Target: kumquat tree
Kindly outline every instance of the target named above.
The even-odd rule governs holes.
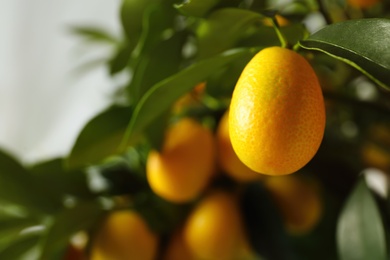
[[[74,37],[89,40],[80,44],[100,43],[111,49],[111,56],[104,61],[110,77],[123,76],[127,81],[117,89],[109,107],[96,115],[84,126],[67,156],[28,164],[23,163],[4,149],[0,154],[0,259],[53,260],[254,260],[258,259],[279,260],[384,260],[389,259],[390,211],[389,187],[390,165],[390,1],[386,0],[208,0],[123,0],[118,15],[122,28],[122,36],[117,38],[103,28],[76,24],[71,28]]]

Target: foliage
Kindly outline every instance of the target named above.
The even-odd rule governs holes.
[[[72,32],[82,36],[88,41],[111,46],[114,55],[105,61],[111,76],[121,73],[129,75],[127,84],[118,91],[120,98],[113,100],[112,105],[85,125],[68,156],[30,165],[23,165],[5,151],[0,152],[0,259],[62,259],[72,236],[81,231],[86,232],[92,239],[106,213],[110,210],[128,208],[138,211],[161,238],[160,249],[162,254],[170,237],[183,222],[198,201],[176,204],[160,198],[151,191],[146,178],[145,169],[148,152],[152,149],[161,150],[166,126],[184,116],[193,117],[215,130],[230,101],[231,95],[237,80],[246,63],[260,50],[266,47],[285,45],[295,50],[309,60],[319,78],[326,102],[327,118],[325,134],[320,149],[311,162],[295,175],[314,179],[321,191],[323,210],[320,222],[310,232],[298,236],[288,233],[277,205],[262,181],[240,182],[229,177],[221,170],[209,185],[240,194],[239,203],[251,247],[257,255],[271,259],[374,259],[387,259],[388,250],[386,225],[390,219],[389,198],[373,194],[361,172],[370,167],[379,168],[387,180],[390,170],[390,141],[390,97],[390,1],[384,0],[369,8],[359,9],[337,0],[269,1],[214,0],[210,1],[193,0],[185,1],[161,0],[123,0],[119,14],[124,34],[118,39],[100,28],[80,26],[73,27]],[[173,106],[184,95],[193,93],[195,85],[205,81],[207,87],[195,102],[176,113]],[[328,24],[314,33],[310,31],[310,17],[316,15]],[[367,144],[377,146],[376,155],[368,157]],[[275,15],[281,15],[289,21],[286,25],[279,25]],[[385,133],[374,131],[379,124]],[[378,156],[382,156],[381,164],[376,163]],[[88,255],[88,243],[85,248]]]

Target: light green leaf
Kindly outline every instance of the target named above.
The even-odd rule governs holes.
[[[158,117],[168,110],[175,101],[190,90],[197,84],[203,81],[215,71],[249,53],[257,51],[254,49],[240,49],[227,52],[206,60],[196,63],[174,75],[154,85],[142,98],[135,108],[133,115],[126,131],[126,135],[123,141],[121,149],[125,149],[128,143],[134,141],[136,137]]]
[[[67,160],[67,166],[70,168],[74,168],[86,166],[90,164],[98,162],[103,159],[118,152],[117,149],[124,134],[132,112],[130,107],[112,106],[95,117],[90,121],[86,125],[79,135]]]
[[[206,14],[215,6],[221,1],[219,0],[210,0],[206,1],[202,0],[188,0],[180,4],[176,4],[175,6],[179,11],[185,15],[190,16],[202,17]]]
[[[66,248],[72,235],[73,235],[79,231],[84,230],[89,228],[102,216],[103,212],[100,205],[95,201],[86,201],[78,204],[74,207],[69,209],[65,209],[54,217],[52,223],[48,225],[47,229],[41,239],[41,255],[39,259],[56,259],[55,256]]]
[[[370,78],[379,85],[390,90],[390,19],[380,18],[372,18],[370,19],[356,19],[330,25],[313,34],[308,38],[300,42],[300,46],[306,49],[321,51],[333,57],[341,60],[356,68]]]
[[[384,230],[385,230],[378,207],[373,197],[368,188],[364,178],[361,178],[347,200],[338,221],[337,230],[337,241],[340,258],[342,260],[356,260],[367,259],[386,260],[386,242]]]
[[[198,58],[203,59],[222,52],[234,47],[238,40],[244,37],[249,25],[260,20],[263,16],[257,13],[247,10],[235,8],[223,8],[225,9],[220,9],[212,13],[207,19],[202,21],[196,31],[198,42]]]

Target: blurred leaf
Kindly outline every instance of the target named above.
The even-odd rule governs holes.
[[[384,227],[378,207],[363,177],[361,178],[348,198],[340,216],[337,227],[337,240],[340,259],[344,260],[377,259],[375,260],[387,259],[386,254],[386,240],[384,231]]]
[[[156,82],[166,77],[167,72],[172,74],[171,70],[176,68],[181,54],[181,45],[183,41],[181,33],[169,38],[164,40],[164,33],[169,29],[173,29],[174,19],[174,9],[161,5],[154,5],[148,8],[144,16],[144,21],[142,34],[137,46],[133,54],[131,67],[134,69],[134,76],[128,90],[131,99],[136,101]],[[168,68],[166,72],[164,67]],[[171,64],[171,58],[173,59]],[[152,74],[158,74],[155,76]],[[171,53],[172,57],[169,56]]]
[[[5,248],[9,246],[9,244],[18,239],[19,236],[21,231],[29,227],[31,227],[39,224],[39,223],[36,219],[30,218],[13,217],[7,216],[8,217],[1,216],[0,219],[0,231],[1,235],[0,240],[0,251]]]
[[[105,43],[114,44],[118,43],[118,40],[108,32],[101,28],[84,26],[75,26],[70,28],[72,33],[85,37],[85,38],[94,42],[100,42]]]
[[[159,151],[161,150],[164,142],[165,134],[165,130],[168,125],[168,121],[170,116],[170,111],[166,111],[166,112],[157,117],[145,130],[145,133],[148,139],[152,149],[155,149]]]
[[[128,65],[131,55],[134,46],[127,42],[125,42],[117,47],[116,52],[113,56],[108,62],[109,70],[110,74],[113,75],[123,70]]]
[[[133,78],[129,87],[129,90],[132,100],[138,100],[156,83],[177,72],[182,60],[181,52],[182,54],[182,47],[188,34],[184,32],[179,33],[176,33],[171,37],[165,40],[162,40],[146,53],[143,53],[135,67],[134,70]]]
[[[239,78],[243,70],[247,63],[251,60],[255,53],[248,53],[240,58],[226,66],[215,72],[207,81],[207,86],[206,91],[214,97],[219,98],[230,98],[234,89],[235,85]]]
[[[315,33],[305,40],[300,42],[300,46],[306,49],[321,51],[333,57],[341,60],[356,68],[370,78],[379,85],[390,90],[390,19],[378,18],[370,19],[356,19],[330,25]]]
[[[25,207],[27,209],[36,213],[51,213],[56,211],[61,204],[60,198],[52,197],[47,187],[39,183],[14,159],[7,154],[0,151],[0,199],[12,203]]]
[[[173,103],[184,94],[193,88],[197,84],[205,80],[208,76],[212,75],[214,71],[255,50],[245,49],[240,49],[238,50],[230,51],[209,59],[201,61],[156,84],[145,94],[137,105],[135,109],[128,127],[122,144],[123,146],[127,145],[129,141],[134,141],[134,138],[138,135],[157,118],[169,109]],[[122,147],[123,149],[127,147]]]
[[[132,112],[131,107],[112,106],[89,121],[79,135],[67,160],[67,166],[71,168],[83,167],[93,163],[95,163],[109,156],[117,153],[119,144],[123,137]]]
[[[198,58],[201,59],[214,55],[234,47],[238,40],[244,36],[247,29],[248,29],[248,25],[260,20],[263,16],[258,13],[242,9],[234,8],[223,8],[225,9],[220,9],[212,13],[206,20],[202,21],[196,31],[199,45]]]
[[[189,0],[179,4],[175,4],[175,8],[176,8],[182,13],[185,15],[190,16],[202,17],[203,16],[208,12],[216,5],[221,1],[219,0],[211,0],[207,1],[201,0]]]
[[[283,227],[284,225],[280,214],[276,206],[267,190],[263,186],[258,183],[252,183],[247,186],[241,198],[241,208],[247,233],[252,247],[259,255],[263,256],[267,259],[290,260],[295,258],[288,243],[288,237]]]
[[[58,194],[59,197],[63,197],[65,195],[72,195],[77,197],[86,198],[90,198],[94,196],[89,189],[87,181],[86,175],[83,171],[79,170],[71,170],[67,171],[64,167],[65,163],[63,158],[57,158],[47,161],[43,162],[33,165],[30,169],[36,179],[41,183],[48,187],[54,193]]]
[[[31,259],[31,250],[34,250],[38,243],[39,239],[39,235],[33,234],[27,234],[29,235],[25,235],[21,236],[7,247],[1,250],[0,251],[0,259],[4,259],[5,260],[10,259],[27,260]]]
[[[262,25],[254,28],[252,32],[243,38],[239,43],[240,46],[250,47],[257,46],[271,46],[280,45],[280,41],[277,36],[274,29],[271,27]],[[306,36],[308,33],[306,29],[302,24],[298,23],[294,23],[284,26],[280,27],[281,32],[282,32],[289,44],[293,45]]]
[[[49,224],[47,229],[41,240],[41,254],[39,259],[56,259],[55,256],[66,248],[72,235],[73,235],[79,231],[90,228],[101,216],[103,212],[100,205],[95,201],[86,201],[78,204],[72,208],[66,208],[61,212],[55,216],[51,224]]]
[[[143,1],[135,0],[123,0],[122,5],[120,11],[120,15],[122,27],[126,35],[130,41],[133,46],[137,42],[142,30],[143,17],[148,6],[153,5],[151,4],[162,2],[159,0],[141,0]]]

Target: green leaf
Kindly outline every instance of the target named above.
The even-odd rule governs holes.
[[[167,39],[164,35],[170,29],[172,30],[174,23],[174,8],[161,5],[153,5],[148,8],[144,16],[143,31],[137,46],[133,53],[132,61],[130,65],[134,71],[134,77],[128,89],[131,101],[132,100],[138,101],[141,96],[156,82],[166,77],[168,73],[172,73],[171,70],[177,68],[177,64],[181,55],[181,46],[183,43],[182,34],[175,34],[174,36]]]
[[[159,3],[161,0],[145,0],[141,1],[137,0],[123,0],[122,5],[120,9],[120,14],[121,22],[123,30],[128,38],[133,44],[137,42],[142,30],[142,23],[144,14],[148,6],[155,3]]]
[[[184,31],[180,33],[176,33],[168,39],[160,41],[156,46],[147,53],[145,53],[141,56],[139,61],[134,69],[132,82],[129,87],[129,91],[131,94],[131,100],[138,100],[156,83],[177,72],[181,63],[182,59],[181,51],[187,35]]]
[[[75,26],[70,28],[71,32],[78,35],[85,37],[85,38],[94,42],[99,42],[113,44],[117,44],[118,40],[108,32],[101,28],[84,26]]]
[[[126,42],[118,46],[115,53],[111,59],[108,62],[109,71],[111,75],[114,75],[119,72],[125,69],[129,62],[134,46],[130,43],[126,41]]]
[[[259,183],[252,183],[247,185],[242,195],[240,203],[241,211],[243,215],[246,230],[251,246],[259,255],[263,256],[267,259],[295,259],[292,254],[292,249],[288,239],[287,234],[283,227],[283,220],[271,196],[264,186]]]
[[[176,8],[183,14],[187,16],[192,16],[201,17],[208,13],[210,10],[220,2],[220,0],[210,0],[206,1],[202,0],[189,0],[179,4],[175,4],[175,8]]]
[[[215,71],[247,54],[257,50],[251,49],[239,49],[227,52],[206,60],[201,61],[156,84],[145,94],[135,108],[133,115],[126,131],[126,134],[122,144],[124,150],[129,142],[133,142],[136,137],[158,117],[168,110],[175,101],[190,90],[197,84],[203,81]]]
[[[30,173],[13,158],[7,154],[0,151],[0,200],[16,204],[26,208],[26,209],[35,213],[51,213],[56,211],[61,204],[60,198],[53,197],[45,185],[42,185],[33,178]]]
[[[240,46],[248,47],[257,46],[271,46],[280,45],[280,41],[276,34],[275,29],[269,26],[259,26],[254,29],[252,33],[243,38],[239,43]],[[308,34],[306,29],[301,23],[295,23],[280,27],[280,30],[285,37],[289,44],[293,45],[303,38]]]
[[[386,240],[384,230],[385,230],[378,207],[363,177],[361,178],[348,198],[340,216],[337,227],[337,241],[340,258],[342,260],[376,259],[377,260],[386,259]]]
[[[53,193],[57,194],[57,196],[62,197],[65,195],[70,195],[82,198],[91,198],[95,196],[92,194],[88,186],[87,179],[85,172],[78,170],[66,170],[64,166],[65,163],[63,158],[57,158],[47,161],[43,162],[33,165],[30,169],[36,179],[41,183],[48,187]]]
[[[300,42],[300,46],[306,49],[320,51],[345,62],[359,70],[379,85],[390,90],[390,19],[380,18],[372,18],[370,19],[363,19],[351,20],[330,25],[315,33],[305,40]]]
[[[201,59],[212,56],[229,49],[235,46],[235,45],[245,34],[249,25],[261,19],[262,15],[251,11],[235,8],[223,8],[225,9],[220,9],[212,13],[206,20],[202,21],[196,31],[198,40],[198,58]]]
[[[0,240],[0,251],[4,248],[9,246],[9,244],[18,239],[21,231],[27,228],[38,225],[40,223],[36,219],[30,218],[13,217],[7,216],[8,217],[2,216],[0,218],[0,231],[1,235]]]
[[[58,253],[63,251],[67,246],[71,237],[79,231],[87,229],[91,227],[102,215],[104,211],[102,210],[100,205],[95,201],[88,201],[77,204],[74,208],[65,209],[55,216],[51,224],[49,224],[47,229],[41,239],[41,255],[39,259],[56,259],[55,257]]]
[[[106,157],[116,154],[118,151],[118,147],[123,137],[132,112],[130,107],[112,106],[95,117],[90,121],[86,125],[79,135],[67,160],[67,166],[70,168],[74,168],[86,166],[90,164],[98,162]]]
[[[36,251],[35,250],[39,240],[39,235],[35,234],[28,234],[30,235],[25,235],[21,236],[7,247],[0,251],[0,259],[17,259],[21,260],[36,259],[35,256]]]

